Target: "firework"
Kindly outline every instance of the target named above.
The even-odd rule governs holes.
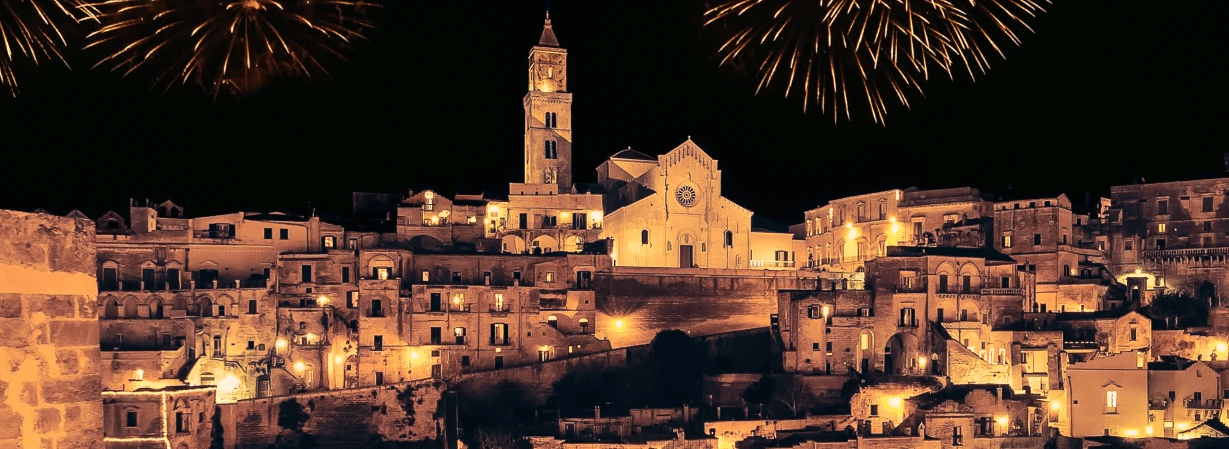
[[[163,92],[178,84],[199,86],[216,98],[221,92],[243,97],[275,78],[288,77],[315,78],[328,76],[327,61],[348,61],[342,53],[375,27],[366,14],[378,5],[372,2],[356,0],[107,0],[89,5],[99,10],[100,28],[87,36],[87,48],[105,49],[100,61],[93,67],[107,67],[125,77],[137,73],[153,74],[151,89],[163,86]]]
[[[919,83],[938,73],[953,78],[957,72],[966,73],[972,78],[987,71],[994,54],[1003,57],[1002,46],[1006,43],[1020,45],[1019,30],[1031,31],[1024,19],[1044,11],[1038,1],[1026,0],[735,0],[707,11],[705,25],[721,24],[734,31],[719,49],[722,65],[737,60],[758,61],[759,90],[777,80],[784,83],[786,97],[801,90],[804,111],[811,102],[817,104],[825,114],[830,108],[835,122],[842,113],[851,121],[853,107],[865,106],[874,122],[882,124],[890,102],[909,107],[909,96],[923,93]]]
[[[58,61],[66,66],[69,65],[61,52],[67,43],[59,27],[75,20],[74,13],[81,5],[74,0],[0,0],[0,38],[3,54],[0,54],[0,85],[6,86],[15,97],[19,91],[12,64],[18,58],[25,58],[37,65],[45,61]],[[93,10],[89,8],[80,8],[83,12],[88,13]]]

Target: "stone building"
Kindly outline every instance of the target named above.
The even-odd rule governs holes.
[[[180,386],[153,390],[127,391],[103,391],[101,403],[104,411],[102,423],[104,436],[103,441],[108,449],[167,447],[177,449],[210,449],[216,416],[215,409],[214,387],[184,387]]]
[[[968,380],[957,374],[956,383],[981,383],[997,375],[1006,381],[1007,362],[1000,355],[1011,348],[992,339],[991,332],[994,326],[1015,321],[1020,316],[1027,290],[1020,287],[1027,276],[1017,272],[1011,258],[991,250],[970,248],[888,247],[887,255],[866,263],[867,283],[864,290],[841,290],[808,292],[784,291],[780,293],[778,315],[785,369],[805,372],[839,374],[855,371],[866,373],[879,371],[895,375],[953,374],[948,368],[959,367],[960,373],[979,373]],[[848,285],[849,281],[837,281],[830,286]],[[955,364],[956,357],[967,362]]]
[[[1220,376],[1205,363],[1168,355],[1162,355],[1155,361],[1148,363],[1148,375],[1149,429],[1145,429],[1145,434],[1175,438],[1177,434],[1210,419],[1219,419],[1224,406]]]
[[[1101,357],[1097,357],[1085,362],[1073,364],[1066,369],[1068,399],[1061,409],[1065,411],[1065,422],[1069,423],[1070,437],[1113,436],[1139,436],[1145,434],[1148,426],[1149,409],[1148,396],[1140,393],[1148,390],[1148,357],[1144,351],[1128,351]]]
[[[805,212],[808,257],[808,267],[817,270],[843,272],[858,280],[866,261],[886,255],[888,246],[919,246],[984,247],[988,224],[983,218],[988,216],[990,209],[988,201],[978,189],[962,188],[923,190],[912,187],[903,190],[899,189],[853,196],[831,201],[827,205]]]
[[[1091,312],[1107,308],[1104,299],[1109,288],[1115,282],[1105,265],[1104,252],[1093,248],[1085,248],[1077,240],[1079,223],[1086,223],[1087,217],[1075,214],[1071,211],[1071,203],[1064,193],[1055,197],[1008,201],[994,204],[994,248],[1013,257],[1023,270],[1035,274],[1036,301],[1025,309],[1037,312],[1055,311],[1064,312]]]
[[[1200,300],[1219,305],[1218,294],[1226,289],[1229,247],[1229,207],[1225,194],[1229,189],[1229,178],[1112,186],[1108,221],[1110,254],[1109,266],[1115,277],[1128,286],[1130,299],[1147,300],[1153,292],[1166,288],[1185,290]]]
[[[108,367],[101,363],[99,348],[94,250],[94,224],[86,220],[0,210],[0,348],[0,362],[5,368],[0,382],[0,447],[26,447],[103,448],[101,376]]]

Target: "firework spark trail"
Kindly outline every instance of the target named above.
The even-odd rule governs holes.
[[[1004,58],[1003,43],[1020,45],[1021,40],[1015,29],[1032,30],[1024,20],[1045,11],[1038,0],[732,0],[706,11],[704,26],[722,25],[734,30],[718,49],[722,65],[744,59],[758,60],[759,77],[756,94],[777,80],[785,79],[785,96],[789,98],[797,81],[802,83],[804,111],[812,100],[827,114],[830,108],[835,123],[842,112],[851,121],[854,109],[867,108],[872,121],[883,125],[892,98],[908,109],[912,93],[923,94],[919,81],[927,80],[936,68],[953,80],[957,71],[967,72],[971,79],[990,70],[990,54]],[[789,77],[775,77],[778,68],[789,71]]]
[[[356,41],[363,40],[375,26],[365,13],[380,6],[376,0],[103,0],[86,5],[95,9],[102,26],[87,36],[87,49],[97,47],[104,52],[95,66],[110,66],[112,71],[122,71],[124,77],[145,69],[153,74],[150,90],[162,86],[164,93],[176,85],[198,85],[215,98],[224,92],[242,97],[277,77],[314,78],[318,75],[329,76],[326,59],[347,62],[344,52]]]
[[[0,53],[0,85],[7,87],[14,97],[19,93],[19,87],[12,64],[20,58],[27,59],[36,65],[45,61],[58,61],[68,67],[68,63],[61,51],[68,45],[60,27],[78,21],[73,11],[80,11],[84,19],[93,18],[96,11],[91,8],[83,8],[78,0],[0,0],[0,38],[3,53]]]

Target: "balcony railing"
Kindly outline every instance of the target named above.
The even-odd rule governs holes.
[[[1229,255],[1229,247],[1216,247],[1214,248],[1195,248],[1173,249],[1147,250],[1142,251],[1142,257],[1188,257],[1199,256],[1222,255]]]
[[[504,305],[499,307],[491,306],[489,309],[490,313],[508,313],[510,312],[510,308],[508,305]]]
[[[1201,409],[1220,410],[1223,405],[1223,399],[1190,399],[1183,402],[1187,409]]]
[[[909,320],[902,320],[898,321],[898,326],[902,328],[918,328],[918,321],[915,319],[911,319]]]
[[[383,308],[378,309],[368,309],[366,315],[367,317],[378,318],[387,317],[387,309]]]
[[[449,311],[454,312],[470,312],[473,304],[466,303],[456,304],[449,304]]]
[[[981,288],[981,295],[1022,295],[1024,290],[1020,288]]]

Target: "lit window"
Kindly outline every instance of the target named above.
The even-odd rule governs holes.
[[[862,350],[868,350],[869,348],[869,334],[867,333],[862,333],[860,337],[861,337],[860,344]]]
[[[495,305],[495,310],[503,310],[504,306],[504,293],[494,293]]]
[[[1105,413],[1117,413],[1117,391],[1106,391],[1106,409]]]
[[[323,239],[323,246],[327,249],[331,249],[335,248],[336,244],[335,237],[333,236],[325,236]]]
[[[1166,231],[1166,223],[1159,223],[1158,226],[1158,233],[1165,233]]]
[[[548,282],[554,282],[554,272],[547,272],[545,277],[545,281]]]
[[[430,276],[429,271],[423,269],[422,274],[422,281],[425,282],[429,282],[430,278]]]
[[[1012,240],[1011,235],[1003,235],[1002,238],[1002,247],[1007,248],[1011,248],[1012,246]]]

